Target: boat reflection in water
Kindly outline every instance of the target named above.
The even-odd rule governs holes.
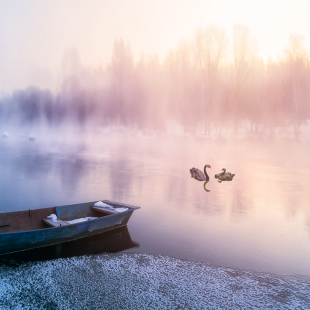
[[[30,261],[41,261],[59,258],[65,258],[90,254],[107,253],[114,253],[126,250],[135,247],[139,247],[139,244],[131,239],[127,226],[124,226],[102,233],[72,241],[50,246],[9,254],[0,255],[0,264],[12,264]]]

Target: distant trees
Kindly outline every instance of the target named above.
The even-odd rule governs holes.
[[[286,61],[288,68],[288,72],[290,96],[290,105],[293,124],[295,137],[298,138],[299,132],[300,124],[304,117],[305,109],[306,97],[309,101],[309,95],[307,94],[309,87],[309,72],[307,72],[308,63],[307,54],[304,45],[304,39],[301,35],[294,34],[290,36],[287,47],[285,52],[286,56]]]
[[[151,55],[146,57],[142,54],[134,69],[132,93],[132,101],[130,109],[131,120],[131,124],[145,129],[146,128],[152,129],[157,128],[164,128],[165,124],[166,109],[164,99],[166,92],[165,74],[157,55]]]
[[[228,38],[224,30],[214,25],[210,25],[204,29],[198,29],[195,34],[193,45],[196,66],[201,71],[205,94],[205,112],[203,116],[207,124],[207,130],[209,131],[209,122],[214,110],[215,98],[216,92],[217,94],[218,80],[220,67],[224,60],[227,52],[228,44]]]
[[[250,36],[250,32],[249,28],[243,25],[238,24],[233,27],[233,42],[232,47],[234,71],[234,130],[237,131],[237,122],[242,112],[241,107],[244,102],[244,98],[242,98],[243,90],[245,87],[246,82],[249,77],[251,60],[253,60],[255,53],[256,45],[255,47],[255,42]]]
[[[113,105],[110,112],[114,117],[118,115],[120,118],[120,120],[126,121],[129,114],[130,116],[130,107],[132,79],[134,66],[134,61],[132,52],[129,43],[125,44],[121,38],[120,40],[115,40],[113,48],[112,57],[110,66],[111,76],[111,83],[113,95],[114,96]]]
[[[11,96],[0,100],[0,123],[6,122],[30,125],[44,123],[53,126],[73,122],[81,126],[106,126],[110,124],[120,124],[137,128],[164,130],[168,120],[173,120],[174,128],[182,128],[184,132],[192,134],[196,132],[221,135],[226,131],[232,131],[236,133],[241,126],[255,134],[263,130],[274,136],[278,128],[285,126],[292,129],[295,137],[299,137],[301,124],[310,118],[310,75],[309,56],[305,47],[303,37],[295,34],[290,37],[282,58],[275,61],[270,60],[266,65],[256,54],[257,45],[251,37],[250,31],[245,25],[235,25],[231,43],[223,29],[212,25],[202,29],[198,29],[191,40],[184,40],[161,61],[157,55],[142,56],[136,62],[130,46],[121,39],[114,42],[111,60],[106,68],[90,68],[82,65],[78,54],[74,49],[65,54],[63,65],[64,74],[62,85],[57,93],[32,87],[14,92]]]
[[[165,60],[164,66],[167,71],[169,79],[168,78],[169,94],[167,100],[169,100],[170,112],[170,118],[181,122],[185,131],[192,133],[196,124],[204,118],[201,112],[205,111],[200,106],[199,89],[196,69],[193,65],[193,55],[191,47],[187,42],[182,41],[176,50],[169,52]]]
[[[270,59],[266,67],[265,94],[265,102],[264,109],[263,113],[266,126],[269,130],[270,137],[274,137],[275,132],[277,127],[281,124],[281,120],[285,119],[285,115],[283,115],[283,107],[285,103],[285,98],[287,95],[286,79],[285,68],[280,64],[273,62]]]

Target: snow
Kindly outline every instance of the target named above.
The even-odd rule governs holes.
[[[310,309],[310,279],[293,276],[283,276],[210,265],[203,263],[186,261],[169,257],[146,254],[118,253],[83,256],[71,258],[66,258],[40,262],[32,262],[19,265],[0,265],[0,309],[173,309]]]
[[[127,208],[115,208],[114,210],[119,213],[124,212],[128,210]]]
[[[112,206],[102,202],[103,201],[99,201],[95,203],[94,206],[101,207],[110,208],[114,209],[113,208]]]
[[[129,209],[124,207],[116,208],[115,208],[112,206],[102,202],[103,201],[99,201],[95,203],[94,206],[106,208],[109,208],[119,213],[122,212],[124,212],[128,210]]]
[[[53,222],[57,222],[57,216],[54,214],[52,214],[46,217],[52,219]]]
[[[96,219],[99,217],[85,217],[87,218],[83,218],[75,219],[70,221],[66,221],[67,223],[72,224],[84,222],[90,220]]]

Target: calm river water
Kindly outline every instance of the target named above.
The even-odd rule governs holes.
[[[125,250],[129,252],[156,254],[230,267],[281,274],[310,275],[310,155],[310,145],[291,141],[277,141],[265,143],[260,141],[213,141],[206,139],[179,137],[153,137],[121,135],[71,138],[62,136],[47,139],[43,135],[32,142],[25,138],[11,136],[0,140],[0,212],[6,212],[107,199],[139,206],[140,210],[135,211],[129,222],[128,227],[131,238],[141,246]],[[208,170],[211,180],[205,185],[190,177],[189,169],[195,167],[203,170],[204,164],[210,164],[213,168]],[[233,181],[218,183],[213,176],[224,167],[236,175]]]

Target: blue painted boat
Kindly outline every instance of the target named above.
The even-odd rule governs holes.
[[[5,213],[0,213],[0,255],[10,253],[62,243],[82,238],[101,233],[120,227],[126,226],[134,210],[139,209],[139,207],[107,200],[102,200],[103,205],[109,206],[101,206],[96,202],[91,202],[38,209]],[[51,217],[51,215],[58,219],[55,222]]]
[[[77,257],[79,256],[96,254],[107,253],[115,253],[133,248],[140,247],[139,243],[132,241],[127,225],[110,230],[109,231],[86,237],[75,240],[53,245],[37,248],[25,250],[21,252],[17,252],[0,255],[0,265],[18,265],[26,262],[43,261],[51,260],[61,258]]]

